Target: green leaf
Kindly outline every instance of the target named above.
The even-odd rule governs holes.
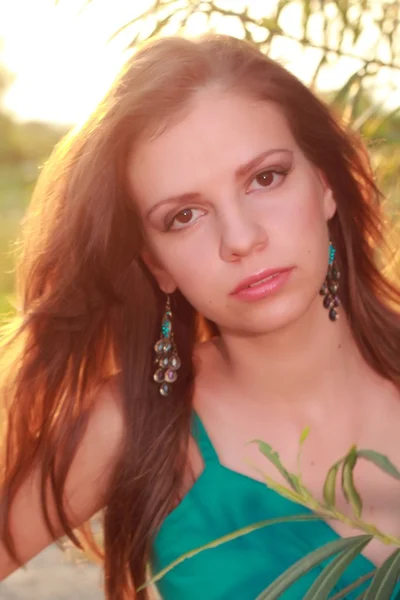
[[[373,580],[365,596],[365,600],[374,600],[378,598],[381,600],[390,600],[393,591],[400,575],[400,548],[390,555],[377,571]]]
[[[348,22],[348,18],[347,13],[349,9],[349,5],[348,0],[336,0],[336,4],[342,17],[344,25],[347,26]]]
[[[165,2],[161,5],[160,1],[156,0],[153,5],[132,19],[122,24],[123,25],[113,32],[108,41],[110,42],[116,38],[124,31],[133,25],[153,16],[157,17],[159,12],[160,8],[171,8],[171,5],[176,4],[176,0],[170,0]],[[158,19],[155,27],[151,33],[145,38],[148,39],[160,31],[175,14],[175,10],[173,7],[172,10],[163,20]],[[132,41],[129,46],[133,48]]]
[[[340,539],[325,545],[312,552],[294,564],[272,583],[258,596],[256,600],[275,600],[293,584],[298,579],[320,563],[334,555],[350,548],[364,540],[370,541],[373,536],[366,535],[356,536],[356,537]]]
[[[375,464],[379,468],[386,473],[399,480],[400,480],[400,472],[386,456],[380,453],[376,452],[372,450],[358,450],[356,455],[360,458],[363,458]]]
[[[360,577],[356,580],[329,598],[329,600],[346,600],[349,594],[358,588],[362,584],[372,578],[376,572],[376,570],[373,570],[365,575]],[[364,590],[363,594],[366,592]]]
[[[380,132],[385,126],[387,122],[392,122],[394,118],[400,110],[400,106],[395,107],[392,111],[386,113],[384,116],[374,120],[369,120],[371,116],[379,112],[380,107],[381,106],[377,105],[369,108],[371,114],[367,114],[368,118],[363,120],[364,115],[361,115],[357,120],[360,124],[356,122],[355,126],[359,124],[359,128],[365,124],[368,125],[367,133],[369,137],[373,136],[378,137],[381,135]],[[398,144],[398,138],[396,135],[397,142]],[[366,109],[365,113],[369,112]],[[385,141],[386,144],[386,138]]]
[[[260,451],[277,469],[293,489],[296,490],[296,477],[289,473],[285,468],[281,461],[278,453],[268,444],[260,440],[253,440],[249,443],[256,443]]]
[[[342,469],[342,487],[346,500],[350,503],[357,518],[361,518],[362,508],[362,503],[361,498],[354,484],[353,471],[357,461],[357,451],[355,446],[353,446],[347,456],[345,457]]]
[[[308,39],[308,27],[309,21],[311,14],[311,0],[304,0],[303,3],[302,19],[303,39],[306,40]]]
[[[300,514],[284,517],[280,517],[261,521],[239,529],[187,552],[181,555],[167,566],[152,577],[136,590],[139,591],[158,581],[174,568],[186,560],[191,558],[204,551],[214,548],[255,531],[266,527],[289,522],[297,522],[322,520],[322,517],[314,514]]]
[[[300,492],[301,490],[308,491],[302,486],[301,467],[301,460],[302,448],[304,443],[308,437],[310,432],[310,426],[306,426],[301,433],[299,441],[299,447],[297,455],[297,474],[298,475],[294,476],[293,482],[297,491]]]
[[[356,44],[362,32],[361,22],[357,22],[353,27],[353,40],[352,42],[353,46],[356,45]]]
[[[337,93],[334,97],[332,102],[334,106],[336,105],[340,105],[345,102],[349,95],[352,89],[355,84],[359,83],[361,76],[359,70],[351,75],[347,81]]]
[[[353,25],[353,38],[352,45],[355,46],[357,42],[360,35],[364,29],[362,23],[363,16],[368,7],[368,0],[360,0],[358,4],[359,11],[356,22]]]
[[[265,28],[271,32],[271,33],[278,34],[283,34],[283,29],[279,26],[278,22],[273,19],[269,18],[263,18],[260,23],[260,26]]]
[[[359,541],[336,557],[322,572],[317,578],[307,593],[303,600],[326,600],[346,569],[352,562],[362,551],[369,542],[369,539]]]
[[[336,497],[336,488],[337,476],[338,472],[341,462],[337,462],[330,468],[328,472],[324,483],[323,490],[323,496],[326,504],[331,507],[335,507]]]
[[[301,445],[305,442],[309,435],[310,431],[310,427],[308,426],[306,426],[303,430],[300,436],[300,445]]]

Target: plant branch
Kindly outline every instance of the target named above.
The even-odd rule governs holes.
[[[251,533],[256,530],[283,523],[307,521],[317,521],[322,519],[317,515],[299,515],[275,518],[261,521],[242,528],[235,531],[187,552],[180,556],[159,572],[137,589],[139,591],[155,583],[165,576],[171,570],[186,560],[192,558],[198,554],[205,551],[219,546],[235,539]]]
[[[281,30],[280,32],[276,31],[274,33],[275,36],[279,36],[322,51],[327,54],[330,53],[336,54],[337,56],[354,59],[358,60],[365,64],[369,63],[377,66],[400,70],[400,64],[395,61],[384,61],[378,58],[370,59],[363,58],[352,52],[342,50],[341,48],[332,47],[325,43],[324,44],[320,44],[313,42],[308,39],[304,40]],[[265,27],[262,21],[255,19],[244,13],[239,13],[229,9],[225,9],[211,5],[209,7],[200,9],[199,12],[212,13],[218,13],[224,16],[232,16],[236,17],[244,23],[252,25],[261,28]],[[261,45],[268,41],[268,36],[263,42],[259,42],[258,45]]]

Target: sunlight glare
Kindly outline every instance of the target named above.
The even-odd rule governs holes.
[[[154,0],[112,0],[94,0],[83,10],[84,0],[16,0],[0,3],[0,39],[5,43],[0,59],[16,77],[4,99],[4,106],[20,120],[41,120],[71,124],[83,121],[104,95],[130,53],[125,49],[135,33],[135,27],[128,29],[107,44],[109,37],[123,25],[153,5]],[[282,63],[305,82],[309,83],[320,57],[319,51],[309,47],[301,47],[296,41],[275,35],[268,55]],[[208,29],[242,37],[243,29],[237,18],[214,13],[209,22],[205,14],[194,14],[189,18],[186,30],[189,35],[196,35]],[[325,90],[341,86],[360,66],[360,60],[344,58],[322,71],[318,79],[318,89]],[[400,105],[400,74],[381,68],[375,77],[378,82],[376,96],[390,108]],[[286,32],[297,38],[301,37],[301,7],[291,4],[283,9],[279,22]],[[238,12],[247,4],[252,17],[259,18],[266,15],[265,4],[257,0],[220,0],[219,6]],[[371,40],[376,33],[371,15],[364,15],[366,26],[359,39],[358,46],[361,55],[369,51]],[[316,45],[324,43],[323,21],[315,14],[309,22],[309,34]],[[155,20],[151,18],[140,26],[141,35],[151,32]],[[260,27],[253,33],[260,42],[265,38],[265,30]],[[174,34],[174,23],[163,33]],[[331,24],[330,31],[334,38],[339,34]],[[336,40],[332,38],[333,47]]]

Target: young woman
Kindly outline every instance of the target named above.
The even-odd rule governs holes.
[[[289,470],[295,470],[300,432],[310,426],[302,462],[303,480],[318,497],[328,468],[353,445],[378,450],[400,465],[398,434],[400,418],[400,292],[381,272],[384,256],[380,197],[361,142],[337,123],[325,105],[291,74],[244,41],[213,35],[191,41],[177,38],[154,41],[138,51],[97,111],[79,131],[72,132],[57,148],[42,173],[24,224],[24,241],[18,276],[21,312],[4,337],[2,399],[8,418],[3,462],[1,573],[3,577],[64,533],[77,542],[74,530],[104,507],[105,586],[108,599],[145,598],[148,591],[134,592],[144,582],[147,563],[156,572],[186,551],[258,520],[306,512],[263,485],[258,469],[279,480],[278,474],[249,442],[257,437],[273,445]],[[160,593],[165,600],[253,599],[293,562],[326,542],[357,533],[342,524],[316,521],[281,525],[260,530],[185,561],[159,582]],[[356,466],[357,485],[364,500],[364,518],[390,534],[400,536],[400,485],[367,463]],[[392,549],[372,541],[342,577],[338,590],[383,562]],[[301,599],[319,572],[314,569],[283,597]],[[339,498],[343,512],[350,508]]]

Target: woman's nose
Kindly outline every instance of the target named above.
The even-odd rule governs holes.
[[[229,262],[233,262],[264,249],[268,242],[267,232],[263,226],[239,204],[230,207],[228,212],[221,219],[221,230],[220,253],[222,260]]]

